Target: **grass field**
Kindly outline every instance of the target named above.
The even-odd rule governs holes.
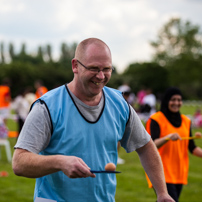
[[[140,163],[138,156],[135,152],[128,154],[122,148],[119,155],[127,162],[125,164],[117,166],[117,170],[121,171],[123,173],[117,175],[117,183],[116,202],[155,202],[156,198],[153,190],[148,188],[146,180],[144,171]],[[10,175],[7,177],[0,177],[0,202],[29,202],[33,201],[33,196],[35,180],[22,177],[15,176],[12,170],[11,164],[7,162],[5,151],[4,147],[1,147],[0,171],[7,171]],[[189,183],[184,187],[180,198],[180,202],[202,202],[202,176],[201,172],[202,164],[202,160],[192,155],[190,155]],[[183,107],[182,112],[186,114],[193,114],[196,108],[190,107]],[[8,124],[10,130],[16,130],[16,124],[11,121]],[[9,139],[12,149],[16,141],[13,137]],[[195,141],[198,146],[202,147],[202,140],[200,139]],[[202,132],[202,128],[198,130]],[[194,128],[193,132],[197,131]]]

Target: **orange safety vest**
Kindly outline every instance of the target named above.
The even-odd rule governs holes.
[[[35,94],[36,95],[36,99],[40,98],[41,96],[47,92],[48,92],[48,89],[46,87],[42,86],[38,88]]]
[[[0,88],[0,108],[9,107],[11,98],[10,93],[10,88],[7,86],[1,85]]]
[[[172,141],[170,140],[158,149],[163,164],[166,183],[179,184],[187,184],[188,172],[189,167],[188,148],[189,140],[182,140]],[[150,127],[151,119],[152,119],[157,122],[160,128],[160,138],[161,138],[169,134],[174,132],[178,133],[181,137],[189,137],[191,122],[189,118],[184,115],[181,115],[182,122],[180,127],[175,127],[172,125],[161,111],[159,111],[151,116],[147,122],[146,125],[146,129],[149,134],[150,134]],[[148,177],[147,176],[147,180],[150,188],[152,185]]]

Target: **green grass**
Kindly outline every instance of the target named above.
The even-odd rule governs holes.
[[[22,177],[17,177],[19,176],[14,175],[11,164],[7,162],[5,151],[5,149],[2,145],[1,150],[0,170],[1,171],[7,171],[9,175],[8,177],[0,177],[0,201],[3,202],[18,202],[16,201],[25,202],[33,201],[33,193],[35,180]],[[14,145],[16,141],[16,139],[15,138],[11,138],[9,139],[12,149]],[[13,148],[12,151],[13,153]]]
[[[117,181],[116,202],[152,202],[156,201],[156,197],[153,190],[148,188],[146,180],[144,171],[141,165],[137,154],[134,152],[128,154],[121,148],[119,155],[127,162],[122,165],[117,165],[117,169],[123,173],[117,174]],[[0,171],[6,171],[10,174],[8,177],[0,177],[0,202],[14,202],[18,201],[23,202],[29,202],[33,201],[33,197],[35,180],[22,177],[15,176],[12,170],[11,164],[7,162],[5,151],[4,147],[0,147],[1,151],[2,157],[0,161]],[[184,186],[180,199],[180,202],[200,202],[202,198],[202,186],[201,163],[201,159],[194,156],[190,154],[190,167],[189,172],[188,185]],[[183,107],[182,112],[186,114],[193,114],[196,108],[192,107]],[[10,130],[16,130],[17,128],[16,123],[12,121],[8,121],[8,126]],[[9,139],[12,149],[16,141],[16,138],[11,138]],[[198,146],[202,147],[202,140],[200,139],[195,141]],[[195,132],[196,128],[192,131]],[[200,130],[202,133],[202,128]]]
[[[184,114],[189,115],[193,115],[196,110],[199,109],[202,111],[202,106],[199,107],[195,106],[187,105],[188,106],[183,105],[181,108],[181,112]]]

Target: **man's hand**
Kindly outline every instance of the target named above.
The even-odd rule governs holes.
[[[175,202],[174,199],[171,198],[170,195],[166,194],[162,194],[164,195],[157,196],[157,202]]]
[[[63,165],[61,165],[62,170],[66,176],[67,175],[70,178],[77,178],[96,177],[95,174],[91,173],[89,168],[82,159],[74,156],[62,156],[64,157],[63,161],[62,159]]]

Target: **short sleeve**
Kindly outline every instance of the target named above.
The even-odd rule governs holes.
[[[27,150],[34,153],[38,153],[45,149],[49,143],[51,138],[51,123],[50,119],[49,114],[44,104],[38,103],[36,103],[30,112],[26,119],[20,134],[17,142],[14,148],[19,148]]]
[[[126,127],[123,137],[121,141],[121,145],[128,153],[134,151],[139,148],[145,145],[150,141],[151,137],[147,132],[140,119],[135,111],[132,106],[128,105],[130,106],[130,111],[131,111],[129,120]]]

